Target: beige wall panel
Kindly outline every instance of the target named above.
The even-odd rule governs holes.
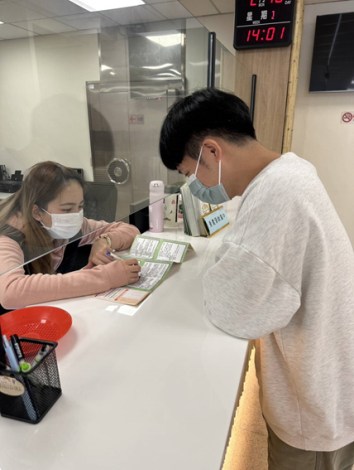
[[[287,104],[285,116],[285,123],[282,154],[290,151],[293,134],[295,107],[297,93],[299,70],[300,55],[302,39],[304,15],[304,0],[298,0],[297,7],[293,42],[291,51],[290,66],[287,97]]]
[[[305,4],[314,4],[329,3],[343,1],[341,0],[305,0]]]
[[[250,107],[251,96],[252,84],[252,76],[251,72],[238,61],[236,61],[235,74],[235,86],[234,90],[235,94],[243,100]]]
[[[284,119],[285,115],[291,48],[285,46],[284,48],[256,49],[236,52],[236,59],[240,62],[253,74],[257,74],[257,85],[255,115],[254,125],[257,133],[257,137],[260,142],[271,150],[281,152],[284,126]],[[236,89],[247,87],[247,84],[236,84]],[[239,77],[236,70],[236,83]]]

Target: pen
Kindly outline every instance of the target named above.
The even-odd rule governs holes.
[[[107,255],[117,260],[121,260],[122,262],[122,258],[119,257],[113,253],[108,251],[107,253],[106,251],[106,255]],[[140,261],[139,260],[138,263],[140,267],[141,265]],[[139,272],[138,274],[140,278],[141,274],[141,273]]]
[[[113,253],[108,251],[107,253],[106,251],[106,255],[111,257],[117,260],[122,260],[122,259]]]
[[[19,370],[19,365],[16,358],[15,354],[5,334],[2,336],[3,340],[3,346],[5,350],[10,366],[12,370],[18,372]]]
[[[33,367],[42,360],[42,359],[48,351],[50,348],[50,346],[48,345],[44,345],[38,353],[34,359],[33,364],[32,362],[32,367]]]
[[[1,361],[4,364],[6,364],[6,356],[4,347],[2,342],[0,338],[0,363]],[[1,339],[2,337],[1,324],[0,326],[0,337]]]
[[[17,335],[15,334],[11,336],[10,337],[11,343],[19,364],[19,369],[23,372],[27,372],[31,369],[31,365],[27,362],[25,360],[24,354]]]
[[[2,335],[5,351],[11,367],[13,371],[19,371],[19,365],[15,354],[10,343],[5,335]],[[31,420],[34,421],[37,419],[37,415],[32,403],[29,393],[27,389],[28,385],[27,381],[23,381],[26,387],[24,394],[22,395],[22,399],[28,415]]]

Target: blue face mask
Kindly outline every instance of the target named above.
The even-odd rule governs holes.
[[[221,183],[221,160],[219,160],[219,184],[209,188],[205,186],[200,182],[196,176],[202,154],[203,147],[200,152],[197,164],[195,173],[190,176],[187,181],[192,194],[203,202],[211,204],[219,204],[230,200],[230,199],[224,187]]]

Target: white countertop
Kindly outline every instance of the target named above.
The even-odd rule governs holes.
[[[6,199],[7,198],[13,194],[14,193],[6,193],[0,192],[0,200]]]
[[[225,232],[221,232],[211,239],[187,237],[179,231],[170,230],[156,236],[191,241],[196,253],[188,253],[183,265],[173,265],[166,281],[137,308],[123,306],[89,297],[49,303],[69,311],[73,318],[73,326],[66,336],[59,341],[57,352],[63,395],[39,425],[32,425],[0,417],[0,470],[218,470],[221,466],[235,405],[242,382],[248,342],[229,336],[216,328],[204,317],[202,305],[202,275],[213,263],[215,254]]]

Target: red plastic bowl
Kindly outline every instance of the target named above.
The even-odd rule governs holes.
[[[2,333],[7,335],[8,337],[13,334],[34,339],[53,341],[56,342],[68,332],[72,324],[72,318],[70,314],[64,310],[59,308],[48,306],[35,306],[16,310],[5,314],[0,317],[0,321]]]

